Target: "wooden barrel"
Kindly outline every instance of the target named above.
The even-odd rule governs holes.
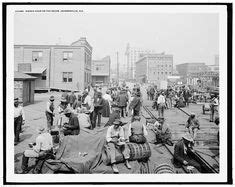
[[[168,164],[164,163],[165,164],[158,165],[158,166],[154,168],[154,173],[157,174],[171,173],[175,173],[174,169]]]
[[[147,160],[151,155],[151,151],[150,147],[148,143],[141,144],[133,143],[127,143],[128,148],[129,146],[130,152],[130,160]]]

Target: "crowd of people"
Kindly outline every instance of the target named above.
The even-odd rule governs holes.
[[[143,144],[147,142],[148,130],[154,132],[156,139],[153,143],[159,143],[173,146],[172,135],[169,126],[165,123],[164,110],[173,106],[180,107],[183,101],[187,106],[192,93],[186,88],[178,90],[171,89],[163,90],[157,90],[153,87],[147,89],[148,98],[154,102],[153,107],[158,110],[158,119],[152,125],[148,125],[141,123],[141,110],[143,102],[142,94],[139,86],[136,85],[131,91],[128,86],[122,87],[111,87],[106,90],[104,95],[101,88],[95,87],[91,90],[85,89],[82,94],[76,94],[72,91],[71,93],[65,92],[61,95],[60,102],[57,108],[58,113],[56,113],[56,108],[54,104],[55,96],[50,96],[46,104],[46,108],[45,113],[47,121],[47,128],[40,126],[38,130],[39,134],[34,145],[30,145],[31,149],[24,152],[23,156],[21,173],[27,173],[28,157],[40,157],[46,154],[51,153],[53,145],[50,133],[55,126],[63,130],[63,136],[80,134],[81,127],[93,130],[101,127],[101,120],[103,116],[109,119],[102,127],[107,127],[106,140],[110,155],[112,168],[115,174],[119,172],[117,167],[115,158],[117,148],[122,153],[125,160],[125,164],[128,169],[132,169],[129,163],[130,153],[125,142],[131,142],[139,144]],[[197,132],[200,128],[200,123],[193,112],[186,122],[185,128],[187,133],[179,142],[175,144],[174,160],[176,164],[188,165],[192,165],[199,169],[198,163],[191,161],[187,154],[187,149],[190,149],[196,138]],[[18,106],[18,100],[16,97],[15,102],[15,145],[19,140],[19,135],[21,126],[25,119],[22,107]],[[123,127],[125,124],[122,119],[130,116],[129,126],[126,133]],[[69,118],[67,122],[63,122],[63,117]],[[217,104],[218,100],[213,101]],[[175,102],[176,97],[178,100]],[[180,99],[182,96],[182,101]]]

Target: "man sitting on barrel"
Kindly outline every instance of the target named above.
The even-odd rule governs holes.
[[[129,131],[128,133],[129,137],[129,141],[135,143],[145,143],[146,141],[147,132],[146,128],[144,124],[140,122],[141,118],[140,116],[134,116],[133,119],[134,120],[129,126]]]
[[[111,159],[111,163],[114,173],[119,173],[118,169],[116,165],[116,153],[115,155],[116,149],[120,150],[124,157],[125,161],[125,164],[129,170],[131,167],[128,161],[128,160],[130,157],[130,151],[125,143],[124,132],[123,128],[121,126],[121,121],[118,119],[116,119],[113,123],[113,125],[108,128],[106,136],[107,146],[109,150]]]
[[[196,168],[200,173],[201,171],[201,167],[199,163],[193,159],[192,158],[192,154],[194,151],[192,148],[193,143],[193,139],[189,133],[186,133],[182,138],[182,139],[177,142],[174,148],[174,164],[176,167],[180,167],[183,165],[188,166],[192,166]]]

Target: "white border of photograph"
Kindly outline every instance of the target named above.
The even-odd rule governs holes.
[[[85,182],[161,182],[227,182],[227,121],[227,76],[221,76],[223,75],[227,75],[227,7],[220,5],[153,5],[93,5],[18,5],[8,5],[7,8],[7,59],[6,63],[7,67],[7,106],[6,110],[7,114],[6,135],[6,144],[7,148],[6,153],[6,166],[7,164],[6,176],[7,182]],[[25,175],[19,174],[14,174],[14,135],[13,118],[14,110],[13,106],[14,90],[14,16],[15,10],[67,10],[65,9],[73,10],[83,10],[83,14],[96,13],[110,13],[108,14],[117,13],[219,13],[219,51],[220,73],[220,99],[220,115],[222,116],[220,119],[220,144],[220,174],[192,174],[179,174],[163,174],[159,175],[155,174],[121,174],[117,175],[109,174],[95,174],[91,176],[90,174],[61,174],[57,175],[53,174],[37,175],[29,174]],[[59,14],[51,12],[47,14]]]

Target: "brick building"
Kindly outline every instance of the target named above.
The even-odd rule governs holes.
[[[108,84],[110,81],[110,67],[111,61],[109,56],[107,56],[100,60],[92,60],[92,69],[91,73],[92,77],[92,83],[95,84]]]
[[[167,81],[168,76],[171,76],[173,72],[173,55],[162,53],[158,54],[154,53],[150,54],[141,54],[140,57],[141,57],[136,63],[136,78],[138,82],[147,83],[153,83],[159,87],[162,80],[163,81]]]
[[[91,70],[92,48],[85,38],[80,38],[79,40],[74,42],[70,45],[14,45],[14,65],[15,71],[19,71],[33,76],[37,78],[35,82],[35,90],[49,90],[53,89],[70,90],[83,90],[85,86],[91,83]]]
[[[193,73],[204,72],[208,70],[208,66],[206,65],[204,64],[206,63],[185,63],[177,65],[176,64],[176,69],[178,72],[180,76],[187,77],[188,75]]]

